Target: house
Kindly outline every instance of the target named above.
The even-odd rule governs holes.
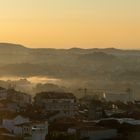
[[[116,92],[111,91],[113,92],[109,91],[111,92],[105,92],[103,96],[104,96],[105,100],[110,101],[114,101],[112,102],[116,101],[127,102],[133,102],[134,101],[132,92],[120,92],[114,91]]]
[[[8,94],[7,89],[0,87],[0,100],[7,99]]]
[[[26,140],[45,140],[45,138],[48,133],[48,122],[46,121],[30,121],[29,118],[24,117],[20,115],[13,116],[11,115],[12,116],[9,115],[8,117],[3,119],[2,122],[2,128],[6,129],[10,134],[16,137],[18,137],[22,138]]]
[[[28,94],[18,91],[15,91],[17,90],[10,88],[11,89],[7,89],[0,87],[0,100],[9,100],[9,101],[17,103],[19,106],[24,107],[28,104],[31,104],[31,96]]]
[[[90,126],[85,126],[83,127],[82,127],[79,129],[80,133],[80,138],[83,139],[89,138],[87,139],[92,140],[101,140],[109,138],[115,137],[119,134],[117,134],[117,130],[115,129],[104,128],[102,127],[94,126],[90,127],[92,126],[88,127]]]
[[[22,129],[16,126],[23,123],[28,123],[29,122],[29,118],[24,117],[20,115],[16,115],[18,116],[7,116],[7,118],[4,118],[2,121],[2,127],[6,129],[13,134],[21,136],[22,134]]]
[[[21,129],[22,129],[22,138],[26,140],[45,140],[46,136],[48,133],[48,122],[46,121],[41,121],[43,122],[39,121],[35,121],[31,122],[23,123],[16,126]]]
[[[17,91],[14,89],[8,89],[7,93],[8,91],[8,100],[10,100],[16,103],[20,106],[22,107],[26,107],[26,105],[31,104],[31,96],[28,94],[18,91]]]
[[[87,95],[79,99],[80,104],[83,106],[84,105],[85,106],[89,106],[89,103],[92,101],[93,97],[94,96]]]
[[[62,119],[60,121],[60,119],[55,122],[49,126],[49,133],[48,138],[47,140],[55,138],[59,138],[61,136],[65,136],[69,137],[72,136],[76,139],[75,140],[83,139],[96,140],[100,140],[108,138],[116,137],[118,135],[117,130],[118,129],[106,128],[102,127],[97,125],[96,124],[95,122],[81,121],[73,118],[73,119],[68,118],[64,118]]]
[[[68,135],[67,134],[70,128],[75,127],[80,123],[76,120],[77,119],[72,118],[63,117],[58,119],[57,120],[49,125],[49,135],[52,136],[58,136],[62,134]]]
[[[96,120],[100,119],[104,117],[104,110],[102,106],[102,102],[98,100],[92,100],[89,105],[89,109],[88,118],[90,120]]]
[[[66,114],[64,115],[72,116],[74,115],[76,110],[77,110],[76,105],[76,100],[75,96],[71,93],[54,92],[41,92],[36,95],[34,99],[35,105],[43,108],[47,111],[53,112],[58,111],[63,112]]]
[[[17,112],[21,109],[20,108],[16,103],[6,99],[2,99],[4,100],[0,100],[0,111],[6,111]]]

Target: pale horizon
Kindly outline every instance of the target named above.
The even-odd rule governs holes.
[[[57,48],[59,47],[53,48],[55,47],[32,47],[24,45],[25,44],[10,42],[0,42],[0,44],[5,44],[18,45],[24,47],[28,49],[54,49],[59,50],[59,49],[61,50],[65,49],[63,50],[72,49],[86,49],[84,50],[89,49],[114,49],[123,50],[127,50],[125,51],[129,50],[132,51],[130,50],[134,51],[132,50],[136,51],[134,50],[138,51],[136,50],[140,51],[140,48],[123,48],[119,47],[121,48],[114,46],[110,47],[112,46],[108,47],[94,47],[96,46],[92,47],[81,47],[75,46],[67,48],[68,47],[62,47],[64,48],[61,47]]]
[[[115,1],[111,0],[102,1],[104,0],[29,0],[3,0],[5,1],[0,0],[0,16],[1,20],[0,25],[1,29],[0,36],[0,42],[8,42],[16,44],[21,44],[27,47],[34,48],[70,48],[76,47],[79,48],[108,48],[131,49],[140,49],[140,42],[139,38],[140,34],[140,7],[139,9],[140,1],[138,0],[120,0]]]

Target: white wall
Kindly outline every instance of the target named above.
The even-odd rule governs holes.
[[[2,126],[3,124],[3,127],[7,129],[11,132],[17,135],[22,135],[22,128],[16,126],[23,123],[29,122],[29,119],[27,118],[25,118],[19,115],[20,116],[15,117],[17,118],[11,119],[3,119]]]
[[[44,124],[33,125],[32,128],[32,140],[45,140],[45,138],[48,133],[48,123],[44,123]]]

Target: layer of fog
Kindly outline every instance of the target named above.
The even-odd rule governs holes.
[[[116,91],[120,92],[124,91],[124,93],[127,88],[131,88],[133,91],[135,98],[140,98],[138,92],[139,94],[140,87],[138,83],[134,83],[130,81],[126,82],[119,82],[104,80],[95,79],[91,80],[81,79],[59,79],[47,77],[36,76],[34,77],[0,77],[0,85],[1,87],[10,88],[14,88],[17,90],[31,94],[33,97],[36,93],[40,92],[45,91],[67,92],[73,92],[77,97],[81,97],[85,95],[85,87],[87,90],[86,94],[90,95],[102,93],[106,91]]]

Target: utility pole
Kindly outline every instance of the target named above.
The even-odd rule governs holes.
[[[133,101],[133,97],[134,99],[133,94],[133,90],[131,88],[127,88],[126,92],[128,93],[129,97],[129,101]]]

